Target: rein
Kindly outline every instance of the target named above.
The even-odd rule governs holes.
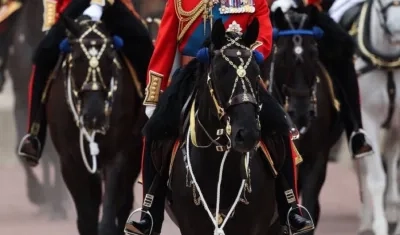
[[[214,53],[219,54],[236,70],[237,75],[227,104],[223,107],[220,97],[214,87],[213,84],[212,74],[213,70],[209,69],[207,76],[207,86],[218,115],[218,119],[224,121],[226,127],[217,130],[217,138],[213,139],[209,133],[204,127],[198,118],[195,106],[196,98],[193,102],[190,111],[190,123],[186,138],[186,158],[187,170],[191,178],[190,186],[194,185],[194,189],[199,193],[200,200],[214,225],[214,235],[226,235],[223,229],[232,215],[237,205],[241,200],[241,196],[248,187],[246,181],[250,179],[250,170],[249,165],[251,153],[247,152],[244,158],[244,165],[246,176],[242,179],[240,188],[234,202],[231,207],[223,222],[221,220],[220,213],[221,187],[224,165],[227,157],[231,149],[231,129],[230,118],[225,110],[231,106],[246,103],[251,103],[259,107],[257,110],[260,111],[261,107],[259,105],[258,90],[255,92],[247,75],[247,69],[252,59],[251,49],[244,46],[238,43],[240,36],[234,39],[227,37],[229,43]],[[201,148],[207,148],[214,144],[216,145],[216,151],[220,152],[224,152],[223,158],[220,166],[217,186],[216,207],[215,218],[213,215],[203,195],[199,185],[193,172],[190,156],[190,147],[191,143],[194,147]],[[201,147],[198,143],[196,135],[196,123],[204,131],[211,142],[207,145]],[[228,140],[228,144],[224,146],[217,141],[224,134]],[[229,59],[227,55],[232,56],[236,56],[240,61],[240,65],[236,65]],[[234,94],[239,83],[244,91],[237,95]],[[245,62],[241,56],[243,53],[248,54],[248,60]],[[242,49],[234,49],[228,48],[234,44]],[[257,113],[258,124],[260,128],[259,117]]]

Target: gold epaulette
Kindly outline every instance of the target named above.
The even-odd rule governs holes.
[[[44,9],[43,16],[43,20],[42,31],[46,31],[48,30],[52,27],[56,20],[56,9],[57,1],[55,0],[43,0],[43,5]]]
[[[195,6],[192,10],[188,11],[185,11],[182,6],[182,0],[174,0],[176,14],[178,19],[179,19],[179,28],[177,38],[179,42],[185,34],[197,18],[205,11],[207,4],[205,1],[200,1],[197,6]]]
[[[146,105],[155,105],[158,103],[160,92],[163,75],[156,72],[150,70],[149,73],[149,82],[146,88],[145,93],[145,98],[143,104]]]

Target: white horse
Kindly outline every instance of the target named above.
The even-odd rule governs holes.
[[[357,25],[357,44],[360,50],[356,57],[355,66],[359,74],[359,81],[363,126],[375,151],[374,155],[359,159],[359,168],[358,172],[362,202],[360,232],[371,230],[377,235],[388,235],[388,222],[398,224],[394,235],[400,235],[400,198],[398,180],[398,163],[400,155],[400,96],[396,89],[400,84],[400,2],[396,0],[370,0],[363,5]],[[380,133],[385,122],[386,135],[382,146]],[[387,180],[382,162],[382,157],[387,166]],[[384,193],[387,188],[386,196]]]

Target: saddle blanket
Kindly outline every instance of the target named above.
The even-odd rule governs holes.
[[[366,1],[367,0],[335,0],[333,4],[329,10],[329,14],[332,19],[336,22],[339,22],[345,12],[351,8],[357,5]]]

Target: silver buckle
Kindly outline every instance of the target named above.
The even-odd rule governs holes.
[[[224,147],[222,146],[216,146],[216,150],[219,152],[223,152],[224,151]]]
[[[146,193],[145,198],[143,202],[143,206],[148,207],[146,208],[150,208],[152,205],[154,199],[154,195],[148,194],[147,195]]]

